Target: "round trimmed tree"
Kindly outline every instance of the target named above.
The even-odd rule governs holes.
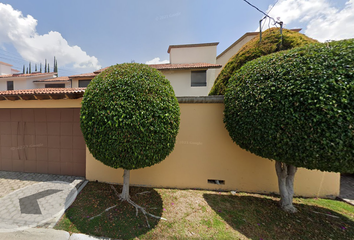
[[[87,147],[95,158],[111,168],[124,168],[124,183],[121,198],[125,200],[129,200],[129,178],[130,170],[151,166],[164,160],[173,150],[179,128],[180,111],[178,102],[171,85],[161,72],[144,64],[130,63],[113,65],[98,75],[91,81],[86,90],[82,101],[81,116],[81,127]]]
[[[231,78],[225,96],[225,111],[224,121],[233,141],[242,148],[262,157],[275,160],[282,208],[290,212],[297,211],[292,204],[293,192],[293,182],[297,167],[327,171],[353,173],[354,167],[354,39],[326,43],[319,43],[276,53],[262,57],[247,63]]]
[[[306,45],[317,42],[317,41],[308,37],[303,34],[293,31],[287,29],[283,29],[282,41],[279,28],[270,28],[262,33],[262,41],[260,41],[259,35],[248,42],[231,58],[229,60],[223,68],[217,77],[211,90],[210,91],[209,95],[224,95],[229,81],[233,74],[241,68],[247,62],[266,55],[276,52]]]

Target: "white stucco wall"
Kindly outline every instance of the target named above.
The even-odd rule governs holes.
[[[0,75],[5,75],[12,74],[11,67],[12,66],[5,65],[0,63]]]
[[[177,96],[207,96],[212,86],[215,79],[215,69],[211,69],[207,70],[207,86],[203,87],[191,87],[191,71],[193,70],[188,69],[190,70],[169,70],[161,71],[170,82],[175,92],[176,97]],[[195,69],[195,71],[198,71],[198,69]],[[199,70],[203,70],[204,69],[199,69]]]
[[[199,63],[201,62],[206,63],[210,63],[215,64],[216,62],[217,45],[213,46],[191,47],[175,48],[171,48],[170,53],[170,64],[187,63]]]
[[[37,84],[32,81],[41,80],[50,79],[54,77],[54,75],[49,73],[47,74],[36,75],[30,76],[23,76],[0,78],[0,91],[6,91],[7,89],[7,81],[13,81],[14,83],[14,90],[32,89],[39,88],[40,88]]]
[[[0,81],[0,91],[6,91],[7,89],[7,81],[13,81],[14,83],[14,90],[25,89],[27,89],[26,84],[26,80],[22,78],[1,78]]]
[[[38,83],[34,83],[35,87],[33,88],[45,88],[45,84],[51,84],[50,82],[42,82]],[[65,88],[71,88],[71,83],[69,82],[52,82],[52,84],[62,84],[64,83],[65,84]]]
[[[231,57],[232,57],[248,42],[256,36],[253,35],[248,35],[250,36],[245,36],[241,41],[236,44],[226,52],[216,59],[216,64],[221,64],[223,68],[224,67]],[[222,68],[221,68],[220,68],[216,70],[216,78],[222,69]]]

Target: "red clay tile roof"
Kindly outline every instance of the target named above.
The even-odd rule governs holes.
[[[69,76],[70,78],[83,77],[94,77],[100,73],[110,67],[106,67],[95,71],[91,73],[86,73],[75,75]]]
[[[47,73],[33,72],[35,73],[25,74],[14,74],[4,75],[0,75],[0,78],[16,77],[26,77],[35,76],[42,75],[51,74],[53,75],[57,73],[53,72]]]
[[[189,63],[187,64],[150,64],[149,66],[157,69],[158,70],[163,70],[176,69],[174,70],[181,69],[193,69],[204,68],[202,69],[209,68],[219,68],[223,66],[218,64],[202,63]],[[69,78],[84,77],[94,77],[100,73],[110,67],[106,67],[91,73],[87,73],[76,75],[69,76]],[[198,44],[201,45],[203,44]]]
[[[18,90],[4,91],[0,91],[0,100],[32,100],[57,99],[67,99],[65,98],[73,99],[82,98],[86,88],[40,88],[38,89],[32,89]]]
[[[96,74],[98,74],[105,70],[109,68],[110,67],[106,67],[101,69],[93,72]]]
[[[32,89],[16,90],[0,91],[0,96],[8,96],[21,94],[25,95],[26,94],[59,94],[74,93],[85,92],[85,89],[87,88],[40,88],[36,89]]]
[[[0,75],[0,78],[12,77],[14,75],[12,74],[9,74],[5,75]]]
[[[170,45],[167,52],[170,53],[171,49],[174,48],[179,48],[194,47],[200,47],[211,46],[215,46],[219,44],[218,42],[214,42],[212,43],[206,43],[194,44],[190,44],[174,45]]]
[[[165,70],[176,69],[174,70],[181,69],[187,69],[210,68],[220,68],[223,66],[219,64],[201,63],[190,63],[188,64],[153,64],[148,66],[158,69],[156,70]]]
[[[82,73],[84,74],[73,75],[69,76],[69,78],[84,77],[94,77],[98,74],[92,73]]]
[[[40,80],[32,81],[35,82],[66,82],[70,81],[69,77],[65,76],[61,76],[63,77],[49,78],[51,79]]]

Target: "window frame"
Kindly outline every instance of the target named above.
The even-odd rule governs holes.
[[[45,84],[45,88],[65,88],[65,86],[66,88],[65,83],[52,83],[50,84]]]
[[[7,90],[9,91],[14,90],[14,81],[7,81]],[[8,87],[11,86],[12,85],[12,87]],[[8,89],[11,88],[13,89]],[[11,85],[10,86],[10,84],[11,84]]]
[[[86,87],[88,86],[88,85],[91,81],[90,79],[85,79],[83,80],[78,80],[78,87],[80,88],[83,87],[81,88]],[[80,86],[80,83],[83,82],[87,82],[88,80],[88,83],[86,86]]]
[[[207,87],[207,70],[194,70],[196,71],[191,71],[191,87]],[[196,77],[200,78],[200,76],[196,76],[196,74],[201,74],[199,73],[203,73],[205,78],[204,82],[199,82],[201,81],[195,82],[193,84],[193,76]]]

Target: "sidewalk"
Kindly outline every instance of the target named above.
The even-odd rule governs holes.
[[[0,233],[0,240],[55,240],[114,240],[110,238],[104,238],[94,237],[83,234],[72,234],[71,237],[68,232],[60,230],[48,229],[32,228],[34,229],[28,229],[23,231],[6,233]]]

